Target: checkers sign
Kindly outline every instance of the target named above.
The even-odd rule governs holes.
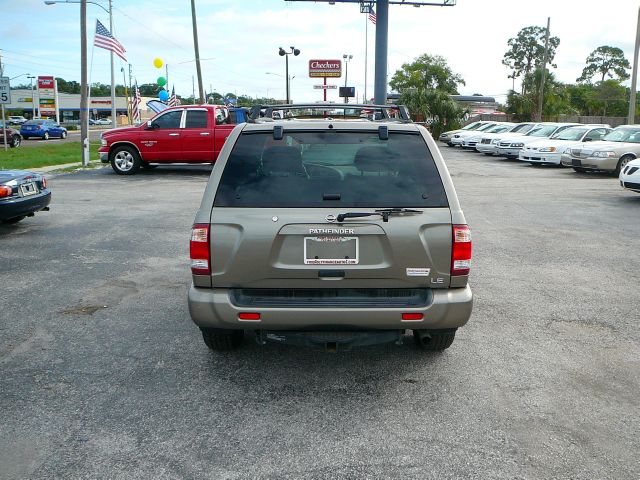
[[[341,77],[342,66],[342,62],[340,59],[328,60],[322,60],[309,60],[309,77],[315,78],[320,77],[333,77],[337,78]]]

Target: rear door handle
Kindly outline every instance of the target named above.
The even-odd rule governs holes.
[[[169,136],[179,136],[179,133],[170,133]]]

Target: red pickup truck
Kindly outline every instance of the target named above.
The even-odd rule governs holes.
[[[141,167],[148,168],[151,164],[170,163],[214,163],[227,137],[236,124],[244,121],[244,112],[231,110],[221,105],[186,105],[167,108],[142,125],[115,129],[104,132],[101,136],[100,159],[103,163],[110,163],[116,174],[129,175],[136,173]]]

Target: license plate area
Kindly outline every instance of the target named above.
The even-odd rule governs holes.
[[[581,160],[576,159],[572,159],[572,166],[575,166],[580,167],[582,165]]]
[[[313,237],[304,237],[304,264],[309,265],[351,265],[358,264],[359,260],[359,242],[358,237],[328,236],[317,236]]]
[[[34,195],[38,193],[38,189],[35,183],[31,182],[27,183],[25,183],[20,185],[20,191],[22,196],[27,196]]]

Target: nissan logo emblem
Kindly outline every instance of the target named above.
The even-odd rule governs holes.
[[[336,216],[331,214],[328,214],[325,218],[326,221],[329,222],[335,222],[336,220]]]

